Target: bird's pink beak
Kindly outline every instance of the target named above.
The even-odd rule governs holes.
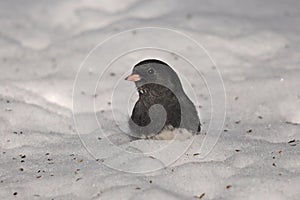
[[[130,81],[137,82],[135,81],[140,81],[141,79],[140,75],[136,74],[133,74],[129,75],[129,76],[125,78],[125,80]]]

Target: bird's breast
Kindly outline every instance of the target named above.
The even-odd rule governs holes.
[[[148,93],[149,92],[145,89],[139,89],[138,91],[139,95],[144,95]]]

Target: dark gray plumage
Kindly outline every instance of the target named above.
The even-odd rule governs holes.
[[[200,121],[195,106],[185,93],[182,86],[179,78],[174,70],[166,63],[155,59],[149,59],[140,62],[134,66],[132,74],[125,79],[127,80],[135,82],[139,94],[139,98],[133,109],[131,118],[129,121],[129,126],[133,133],[133,136],[139,138],[148,138],[160,132],[165,128],[184,128],[194,133],[200,132],[201,128]]]

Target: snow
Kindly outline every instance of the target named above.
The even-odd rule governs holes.
[[[300,101],[299,78],[300,74],[299,33],[300,2],[296,0],[239,1],[235,0],[218,1],[190,0],[143,1],[131,0],[124,1],[108,0],[98,1],[88,0],[59,0],[47,1],[29,0],[23,3],[16,0],[7,1],[1,0],[0,5],[0,70],[0,199],[200,199],[300,199]],[[171,64],[178,73],[188,94],[198,107],[203,126],[202,134],[192,137],[182,129],[165,135],[171,139],[175,133],[175,140],[161,140],[164,136],[151,140],[130,141],[124,132],[128,133],[127,120],[137,96],[133,84],[123,80],[137,61],[150,57],[159,57]],[[216,63],[217,69],[205,53],[181,37],[169,38],[166,32],[157,35],[140,29],[129,31],[125,38],[131,44],[125,45],[121,39],[104,44],[105,48],[96,50],[94,55],[86,57],[94,47],[114,35],[131,29],[154,26],[177,30],[193,38],[205,48]],[[115,59],[99,81],[99,75],[111,60],[128,48],[144,44],[165,46],[180,54],[148,49],[132,52]],[[217,74],[218,69],[222,76],[226,92],[226,109],[225,124],[222,128],[222,102],[225,103]],[[199,66],[201,76],[196,76],[197,72],[184,58]]]

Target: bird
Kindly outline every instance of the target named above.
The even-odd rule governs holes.
[[[193,103],[185,93],[183,87],[177,74],[166,62],[156,59],[147,59],[139,62],[134,66],[132,72],[125,80],[134,82],[138,93],[139,97],[133,108],[131,116],[129,120],[129,127],[132,132],[130,135],[134,138],[150,138],[160,133],[165,129],[183,128],[197,134],[201,132],[201,125],[195,105]]]

